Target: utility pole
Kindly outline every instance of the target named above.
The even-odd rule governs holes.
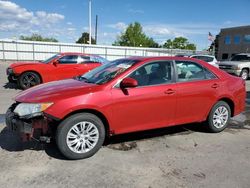
[[[95,32],[95,39],[97,45],[97,35],[98,31],[97,33],[98,21],[98,15],[96,15],[96,19]]]
[[[91,21],[91,11],[92,7],[91,4],[91,0],[89,0],[89,42],[90,46],[92,42],[91,39],[92,39],[91,32],[92,32],[91,29],[91,24],[92,26]]]

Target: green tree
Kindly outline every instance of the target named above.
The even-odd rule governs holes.
[[[83,44],[89,44],[89,33],[85,32],[81,34],[83,35],[76,41],[76,43]],[[91,36],[91,44],[96,44],[95,38],[94,40]]]
[[[139,22],[135,22],[130,24],[129,25],[126,29],[125,32],[121,33],[121,35],[117,37],[117,39],[113,44],[113,45],[118,46],[124,46],[143,47],[157,47],[159,46],[153,39],[148,37],[143,31],[142,27]]]
[[[37,34],[33,34],[30,36],[22,36],[24,35],[20,36],[20,38],[18,39],[23,40],[32,41],[36,41],[51,42],[58,42],[58,40],[54,38],[50,38],[42,37],[41,35]]]
[[[164,48],[179,49],[195,50],[196,50],[196,45],[192,43],[189,42],[187,38],[181,37],[176,37],[176,38],[172,40],[170,39],[167,40],[163,46]]]

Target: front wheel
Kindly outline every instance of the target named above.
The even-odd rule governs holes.
[[[219,101],[214,105],[209,114],[207,124],[208,122],[208,129],[210,132],[217,133],[222,131],[227,127],[229,119],[231,116],[231,110],[229,106],[226,102],[222,101]]]
[[[82,159],[90,157],[96,153],[101,147],[104,141],[105,137],[105,129],[103,124],[101,120],[96,116],[92,114],[88,113],[80,113],[69,117],[62,122],[58,127],[56,135],[56,142],[58,147],[60,151],[66,158],[71,159]]]
[[[240,75],[243,80],[247,80],[249,76],[249,71],[246,69],[244,69],[242,70]]]
[[[36,85],[40,84],[41,82],[41,80],[38,74],[33,72],[26,72],[22,74],[21,74],[18,79],[18,84],[21,89],[27,89]]]

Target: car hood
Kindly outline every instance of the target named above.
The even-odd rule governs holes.
[[[238,65],[243,63],[247,63],[248,62],[234,61],[222,61],[224,62],[220,62],[219,65]]]
[[[34,65],[39,65],[44,64],[44,63],[37,61],[33,62],[20,62],[12,63],[10,66],[10,68],[16,68],[14,67],[24,66],[29,65],[27,66]]]
[[[83,81],[79,81],[74,79],[67,79],[69,80],[64,80],[46,83],[34,87],[19,93],[15,98],[15,101],[29,103],[51,102],[55,102],[55,101],[68,98],[85,94],[93,92],[93,91],[99,87],[101,86],[99,85],[87,83]]]

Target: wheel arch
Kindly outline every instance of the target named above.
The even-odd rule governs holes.
[[[248,69],[248,74],[250,72],[250,68],[248,67],[243,67],[242,70],[246,69],[247,71]]]
[[[235,116],[234,115],[235,109],[235,105],[232,99],[231,99],[227,97],[222,97],[224,98],[220,98],[215,104],[220,101],[224,101],[225,102],[229,105],[231,112],[231,117]]]
[[[27,70],[25,71],[21,73],[20,73],[18,77],[19,77],[24,74],[28,72],[30,72],[34,73],[38,75],[41,81],[41,83],[43,83],[43,79],[41,75],[38,71],[32,70]]]
[[[248,78],[250,75],[250,68],[248,67],[243,67],[241,70],[240,76],[242,74],[243,70],[247,70],[248,72]]]
[[[90,113],[95,115],[99,118],[100,118],[104,125],[105,130],[106,134],[106,138],[107,138],[111,135],[110,130],[110,125],[108,120],[105,115],[101,112],[97,110],[93,109],[89,109],[89,108],[87,109],[81,109],[73,111],[68,114],[62,119],[60,120],[62,121],[71,116],[78,113]]]

